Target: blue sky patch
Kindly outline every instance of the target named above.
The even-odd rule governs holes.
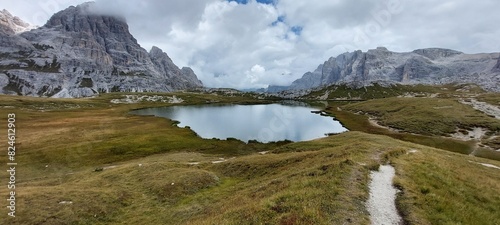
[[[300,36],[302,32],[303,28],[304,27],[298,26],[292,26],[290,30],[298,36]]]
[[[279,16],[276,21],[275,20],[272,24],[272,26],[275,26],[279,23],[284,23],[285,19],[285,16]]]
[[[276,5],[275,4],[275,0],[257,0],[257,2],[264,4]]]
[[[228,2],[237,2],[239,4],[247,4],[248,2],[248,0],[228,0]]]
[[[265,4],[275,5],[275,0],[257,0],[258,3]],[[249,0],[226,0],[229,2],[237,2],[239,4],[247,4]]]

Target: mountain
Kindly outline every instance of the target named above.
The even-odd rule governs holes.
[[[283,91],[288,90],[289,87],[287,86],[270,85],[269,85],[265,91],[263,92],[267,92],[266,91],[271,93],[275,93]]]
[[[0,11],[0,32],[12,34],[16,34],[28,31],[37,28],[37,27],[26,22],[25,22],[18,17],[13,16],[10,12],[4,9],[4,10]]]
[[[114,16],[103,15],[95,10],[95,3],[84,3],[76,7],[72,6],[53,15],[43,27],[19,34],[0,30],[0,89],[2,93],[36,96],[71,97],[86,97],[108,92],[166,92],[201,87],[202,83],[190,68],[179,69],[173,62],[167,54],[157,47],[153,47],[149,52],[140,46],[129,30],[125,19]]]
[[[345,53],[331,58],[319,66],[315,71],[305,73],[302,78],[296,80],[289,86],[287,90],[299,90],[338,84],[347,84],[359,87],[370,85],[374,83],[385,84],[427,84],[431,85],[453,83],[474,83],[489,91],[500,91],[500,53],[467,54],[457,51],[437,48],[419,49],[411,52],[399,53],[390,51],[382,47],[365,52],[359,51]]]

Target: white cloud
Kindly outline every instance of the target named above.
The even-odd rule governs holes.
[[[265,71],[265,68],[258,64],[257,64],[253,66],[250,71],[253,73],[260,74],[265,73],[266,69]]]
[[[253,0],[244,5],[222,0],[159,0],[139,1],[117,0],[97,0],[99,6],[107,12],[125,14],[132,33],[145,48],[155,45],[167,52],[178,66],[191,66],[206,86],[243,88],[254,87],[264,87],[269,84],[286,85],[315,68],[330,57],[348,51],[360,49],[365,51],[378,46],[385,46],[394,51],[410,51],[418,48],[435,47],[449,48],[470,53],[500,51],[500,28],[497,24],[500,19],[500,14],[496,12],[500,5],[498,0],[445,0],[441,1],[427,0],[416,1],[404,0],[384,0],[380,1],[364,0],[355,1],[347,0],[280,0],[274,5],[261,4]],[[47,14],[46,21],[51,10],[60,10],[72,4],[84,2],[86,0],[43,0],[35,4],[27,0],[12,1],[0,0],[4,6],[14,14],[33,22],[33,15]],[[293,32],[292,27],[301,28],[300,36]]]

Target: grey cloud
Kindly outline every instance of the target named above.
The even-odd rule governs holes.
[[[470,53],[500,51],[500,27],[498,27],[500,2],[496,0],[422,0],[418,1],[404,0],[354,0],[279,0],[275,6],[259,4],[254,0],[245,5],[240,5],[222,0],[157,0],[141,1],[119,0],[97,0],[98,7],[106,13],[125,15],[132,33],[145,48],[155,45],[167,52],[178,66],[191,66],[204,83],[210,86],[245,88],[250,87],[262,87],[268,84],[288,84],[306,72],[314,69],[330,57],[344,52],[360,49],[365,51],[378,46],[385,46],[394,51],[410,51],[418,48],[435,47],[449,48]],[[1,0],[3,6],[16,15],[31,22],[33,15],[51,8],[60,10],[72,4],[84,2],[86,0],[41,0],[35,4],[29,0],[10,1]],[[290,32],[292,26],[303,26],[301,35],[297,36]],[[284,22],[271,26],[278,16],[286,16]],[[400,5],[400,10],[391,11],[389,6]],[[266,70],[255,71],[251,68],[262,68]]]

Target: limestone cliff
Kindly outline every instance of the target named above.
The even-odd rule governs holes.
[[[365,52],[359,51],[345,53],[331,58],[321,65],[313,72],[304,73],[303,77],[293,82],[288,89],[294,90],[315,88],[316,87],[337,84],[348,84],[356,86],[365,86],[373,83],[388,84],[398,83],[401,84],[428,84],[467,83],[475,83],[487,90],[494,91],[500,91],[500,53],[466,54],[454,50],[434,48],[416,50],[411,52],[399,53],[390,51],[382,47]]]
[[[19,34],[14,34],[0,31],[0,89],[2,93],[35,96],[73,97],[88,97],[104,92],[166,92],[191,88],[201,87],[202,84],[191,69],[179,69],[161,49],[154,47],[148,52],[138,44],[137,40],[130,33],[126,21],[122,18],[97,13],[94,3],[85,3],[75,7],[73,6],[54,14],[45,25],[39,28]]]

